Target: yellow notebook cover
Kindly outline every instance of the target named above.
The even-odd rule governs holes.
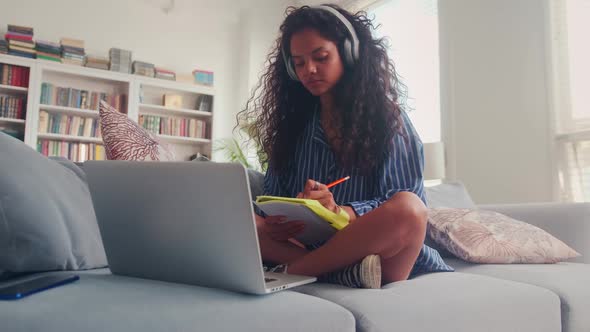
[[[293,221],[297,220],[304,221],[306,226],[303,232],[295,238],[304,244],[314,244],[328,240],[335,232],[342,229],[348,225],[349,219],[346,214],[337,214],[327,209],[316,200],[284,197],[268,196],[258,196],[256,202],[257,206],[268,215],[282,215],[287,217],[287,221]]]

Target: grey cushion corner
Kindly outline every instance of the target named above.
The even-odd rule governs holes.
[[[472,199],[463,183],[459,181],[451,181],[430,187],[425,187],[425,194],[428,207],[435,208],[443,207],[458,208],[475,209],[476,205]]]
[[[459,181],[449,181],[441,184],[429,187],[425,187],[425,194],[428,208],[439,208],[444,207],[455,208],[476,209],[477,207],[473,201],[463,183]],[[441,256],[445,258],[454,257],[451,253],[438,244],[431,238],[428,233],[425,239],[425,244],[433,248],[439,252]]]
[[[49,157],[49,159],[54,161],[73,172],[78,178],[87,184],[87,180],[85,172],[83,171],[81,167],[84,164],[80,163],[76,163],[66,158],[62,157]]]
[[[2,154],[0,161],[0,271],[19,272],[54,270],[69,270],[88,269],[106,266],[106,258],[84,172],[71,162],[62,160],[56,161],[48,159],[18,140],[0,132],[0,150]]]

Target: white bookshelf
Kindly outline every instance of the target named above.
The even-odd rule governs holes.
[[[93,110],[78,108],[62,106],[55,105],[39,104],[39,109],[55,113],[60,113],[79,116],[84,117],[89,117],[98,118],[99,114],[98,110]]]
[[[172,146],[175,155],[181,159],[185,160],[198,153],[211,157],[212,149],[212,139],[213,110],[214,90],[209,87],[142,77],[136,81],[139,98],[137,106],[137,118],[149,116],[160,118],[162,122],[162,126],[156,136],[162,141]],[[192,120],[202,122],[197,126],[202,126],[203,130],[189,132],[185,130],[184,135],[180,135],[180,129],[171,125],[166,129],[162,128],[165,123],[185,121],[186,129],[190,126],[186,123]],[[174,107],[164,105],[164,99],[168,94],[181,97],[181,105]],[[209,109],[203,111],[201,101],[204,96],[210,99]],[[163,122],[165,118],[169,122]]]
[[[25,94],[28,92],[28,88],[15,86],[7,85],[0,84],[0,93],[4,93],[2,94],[9,93],[16,93]]]
[[[209,118],[212,116],[211,112],[207,112],[190,109],[176,108],[172,107],[168,107],[157,105],[153,105],[140,103],[139,108],[145,112],[141,112],[145,114],[164,115],[176,115],[183,116],[198,117]]]
[[[68,135],[48,133],[40,133],[37,135],[39,139],[44,139],[62,141],[68,141],[75,142],[88,143],[103,144],[102,138],[92,137],[79,136],[73,135]]]
[[[32,93],[30,86],[30,79],[33,74],[35,63],[35,61],[27,58],[0,55],[0,64],[5,65],[25,67],[29,69],[29,87],[16,86],[5,84],[0,84],[0,95],[21,98],[26,102],[26,106],[24,110],[24,119],[18,119],[0,116],[0,130],[4,130],[10,132],[15,133],[26,142],[27,140],[27,132],[30,126],[30,114],[32,110],[32,106],[30,102]]]
[[[207,145],[211,143],[211,140],[209,139],[196,138],[188,137],[175,136],[169,135],[157,134],[156,136],[166,142],[171,143],[181,144],[185,145],[190,144],[190,145],[195,144]]]
[[[42,83],[49,83],[56,87],[62,87],[104,93],[111,95],[126,95],[124,106],[130,119],[138,123],[141,116],[150,116],[174,119],[193,119],[205,122],[206,134],[201,137],[187,137],[188,134],[183,132],[186,136],[156,133],[157,137],[173,149],[178,160],[187,160],[192,155],[199,153],[211,156],[211,137],[212,139],[214,89],[210,87],[146,77],[97,69],[0,54],[0,63],[30,67],[29,88],[0,85],[0,94],[25,96],[27,104],[25,120],[0,118],[0,127],[9,127],[24,131],[24,140],[26,144],[37,150],[41,140],[102,145],[102,138],[51,133],[39,128],[39,115],[42,110],[50,115],[62,115],[98,119],[99,115],[98,110],[77,107],[56,105],[45,101],[41,103]],[[165,94],[173,94],[182,96],[182,107],[164,107],[163,98]],[[198,109],[197,101],[202,94],[210,97],[210,106],[207,112]]]
[[[10,118],[0,117],[0,123],[18,124],[22,124],[24,125],[26,121],[22,119],[16,119]]]

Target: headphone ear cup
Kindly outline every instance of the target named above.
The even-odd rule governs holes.
[[[285,60],[285,65],[289,76],[292,80],[299,81],[295,70],[293,66],[293,62],[290,56],[287,56]]]
[[[349,39],[345,39],[345,40],[342,46],[342,55],[347,66],[353,66],[354,64],[354,59],[352,53],[352,47],[351,43]]]

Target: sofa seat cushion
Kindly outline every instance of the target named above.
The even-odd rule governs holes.
[[[2,331],[185,331],[339,331],[354,331],[355,323],[352,314],[340,306],[322,299],[291,291],[285,291],[263,296],[249,295],[216,289],[111,275],[107,268],[100,271],[76,272],[81,278],[77,282],[49,290],[15,301],[0,301],[0,318]]]
[[[590,331],[590,317],[587,312],[590,305],[590,265],[586,264],[563,262],[555,264],[512,264],[508,265],[494,264],[472,264],[456,259],[448,259],[449,263],[458,271],[522,282],[542,287],[550,290],[557,294],[561,301],[561,313],[563,332]]]
[[[351,289],[336,285],[315,283],[296,288],[297,291],[322,298],[341,305],[351,311],[355,317],[358,331],[468,331],[517,331],[524,332],[561,331],[559,308],[559,297],[549,290],[531,285],[477,275],[454,272],[456,273],[435,273],[423,275],[410,280],[388,284],[379,290]]]

